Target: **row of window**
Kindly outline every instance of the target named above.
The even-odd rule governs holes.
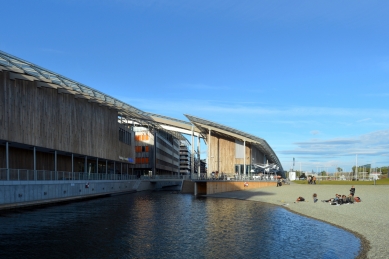
[[[120,141],[126,144],[131,145],[131,133],[121,128],[119,128],[119,141]]]
[[[149,135],[145,135],[147,134],[143,135],[136,135],[135,138],[136,141],[145,141],[149,140]]]
[[[149,146],[137,146],[136,145],[135,150],[137,153],[142,152],[149,152]]]
[[[167,133],[168,132],[161,131],[163,132],[159,132],[158,136],[160,137],[158,138],[162,138],[169,142],[169,143],[173,145],[174,139],[172,135]]]
[[[171,151],[175,150],[172,146],[168,144],[164,141],[163,140],[158,138],[157,141],[158,144],[163,146],[169,149],[169,150],[173,150]]]
[[[178,165],[173,164],[159,159],[157,159],[157,164],[167,166],[174,168],[179,168]]]
[[[148,164],[149,162],[149,158],[147,157],[137,157],[136,160],[136,164]]]
[[[179,159],[166,152],[161,149],[157,148],[159,154],[164,155],[166,157],[171,159],[175,161],[179,161]]]

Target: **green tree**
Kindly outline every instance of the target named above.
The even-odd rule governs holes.
[[[363,168],[362,167],[358,167],[358,172],[362,172],[363,170]],[[355,175],[355,166],[352,167],[352,171]]]
[[[383,166],[385,167],[381,167],[380,170],[382,173],[383,174],[388,174],[388,171],[389,167],[387,166]]]
[[[337,172],[342,172],[344,170],[342,168],[338,167],[337,168]]]

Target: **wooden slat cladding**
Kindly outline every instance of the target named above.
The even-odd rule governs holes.
[[[235,173],[235,165],[244,163],[244,158],[235,158],[235,139],[230,139],[224,138],[220,136],[211,136],[211,147],[210,151],[211,159],[210,157],[211,169],[213,171],[217,171],[227,173]],[[246,143],[246,165],[252,164],[250,161],[251,157],[251,145],[248,143]]]
[[[37,82],[17,79],[9,80],[9,72],[3,71],[0,75],[0,139],[45,148],[83,155],[118,161],[120,156],[125,157],[134,157],[134,147],[119,142],[119,128],[117,120],[117,111],[104,106],[81,99],[69,94],[59,94],[58,90],[44,87],[37,87]]]

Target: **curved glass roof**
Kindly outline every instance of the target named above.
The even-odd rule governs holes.
[[[219,133],[234,137],[238,139],[246,140],[250,142],[263,152],[270,160],[278,165],[282,171],[282,166],[274,152],[266,141],[253,135],[210,121],[189,115],[184,115],[192,122],[190,123],[185,121],[145,112],[119,100],[95,89],[46,69],[16,57],[4,52],[0,51],[0,70],[7,70],[18,74],[27,75],[26,79],[32,81],[37,81],[40,86],[57,88],[64,93],[75,95],[78,98],[84,98],[91,102],[96,102],[114,109],[118,110],[119,115],[129,118],[135,121],[139,121],[149,123],[156,128],[169,132],[181,140],[186,139],[182,134],[164,129],[160,128],[160,123],[169,124],[183,128],[190,129],[194,125],[194,130],[206,136],[208,127],[216,128]]]
[[[0,51],[0,66],[2,66],[6,69],[18,73],[22,73],[34,77],[38,81],[51,84],[55,84],[59,88],[67,91],[67,93],[76,95],[82,98],[87,99],[92,102],[97,102],[118,110],[122,115],[141,119],[147,116],[146,113],[130,105],[97,90],[73,80],[41,67],[13,56],[4,52]]]
[[[275,163],[280,167],[280,170],[283,170],[280,162],[277,156],[268,143],[263,139],[236,129],[220,124],[207,120],[185,114],[186,117],[201,130],[203,135],[207,135],[209,129],[210,129],[224,135],[235,138],[235,139],[244,140],[251,143],[264,153],[267,157],[270,162]]]

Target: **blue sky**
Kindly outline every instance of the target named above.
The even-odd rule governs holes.
[[[142,110],[181,119],[187,114],[214,121],[263,138],[271,145],[286,169],[291,168],[293,157],[296,161],[295,168],[311,171],[319,168],[333,172],[338,165],[348,172],[355,163],[355,154],[358,154],[358,164],[389,165],[389,1],[228,1],[128,0],[20,0],[16,1],[2,1],[2,29],[0,35],[1,50],[63,75],[113,96]]]

